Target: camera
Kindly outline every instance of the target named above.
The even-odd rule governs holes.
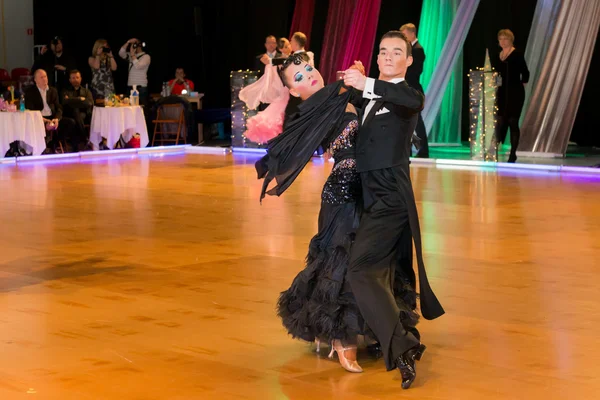
[[[103,53],[110,53],[111,49],[108,47],[103,47],[102,50]]]
[[[136,42],[132,44],[132,48],[137,49],[139,47],[145,48],[146,45],[145,42]]]

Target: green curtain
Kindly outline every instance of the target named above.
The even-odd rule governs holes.
[[[421,15],[418,34],[419,41],[425,50],[426,56],[423,72],[421,76],[421,83],[426,93],[437,63],[440,56],[453,22],[460,0],[424,0]],[[459,145],[461,141],[461,131],[460,126],[461,120],[463,73],[462,51],[452,73],[442,101],[439,113],[432,128],[428,134],[430,144],[451,145]]]

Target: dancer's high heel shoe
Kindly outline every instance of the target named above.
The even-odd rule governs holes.
[[[360,366],[356,360],[350,360],[345,357],[345,350],[356,350],[357,346],[352,346],[346,348],[342,346],[341,341],[337,340],[333,340],[331,344],[332,349],[329,355],[329,359],[333,358],[334,352],[337,352],[339,361],[342,367],[348,371],[357,373],[364,372]]]
[[[330,344],[326,342],[322,342],[319,338],[315,338],[314,342],[316,347],[315,346],[315,351],[316,353],[320,353],[321,349],[322,346],[326,346],[325,347],[329,345]]]

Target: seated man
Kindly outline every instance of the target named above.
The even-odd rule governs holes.
[[[85,88],[81,87],[81,73],[77,70],[71,70],[69,78],[70,87],[62,91],[61,100],[64,109],[63,114],[74,119],[75,123],[75,128],[74,132],[78,144],[85,144],[89,139],[85,126],[91,119],[93,103],[93,99],[91,91]],[[76,142],[72,139],[72,143]]]
[[[190,91],[194,91],[194,83],[190,80],[185,78],[185,73],[183,68],[180,67],[176,69],[175,78],[169,81],[168,84],[170,88],[172,95],[181,95],[184,89],[189,96]]]
[[[50,145],[51,150],[56,151],[59,140],[68,137],[73,137],[74,121],[70,118],[62,118],[62,107],[59,101],[58,93],[56,89],[48,85],[48,77],[46,71],[42,69],[37,69],[34,74],[35,86],[31,86],[25,93],[25,109],[41,111],[47,131],[52,131],[57,130]]]

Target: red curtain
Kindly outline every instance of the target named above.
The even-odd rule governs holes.
[[[342,64],[337,66],[341,69],[345,69],[352,65],[356,59],[363,62],[366,70],[366,75],[369,76],[370,65],[377,31],[377,27],[381,5],[381,0],[357,0],[353,15],[350,31],[346,34],[348,38],[346,42],[346,50]]]
[[[336,75],[336,71],[343,69],[342,64],[345,58],[346,46],[348,39],[347,35],[350,30],[355,8],[356,0],[330,0],[328,13],[319,65],[319,70],[326,84],[335,81]]]
[[[307,42],[305,48],[310,51],[309,45],[313,21],[315,4],[315,0],[296,0],[290,34],[290,39],[295,32],[303,32],[307,37]]]

